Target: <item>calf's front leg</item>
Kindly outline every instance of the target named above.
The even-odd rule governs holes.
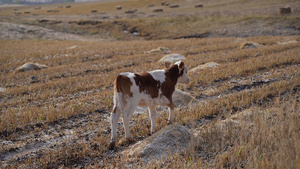
[[[174,112],[173,114],[174,110],[174,104],[172,101],[171,104],[168,105],[169,113],[168,124],[171,124],[174,120]]]
[[[155,133],[156,129],[156,121],[157,115],[155,107],[148,107],[150,119],[151,121],[151,134]]]

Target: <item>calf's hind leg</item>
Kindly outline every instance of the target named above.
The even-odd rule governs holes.
[[[125,138],[129,141],[132,141],[132,137],[131,136],[129,127],[129,123],[131,116],[135,109],[136,109],[137,105],[130,103],[132,104],[127,104],[127,108],[126,106],[124,113],[123,114],[123,122],[125,134]]]
[[[117,140],[117,134],[118,122],[120,115],[121,112],[120,111],[118,107],[115,107],[113,110],[113,112],[111,112],[111,120],[110,118],[111,124],[111,140],[109,145],[109,149],[112,150],[114,148],[116,140]]]

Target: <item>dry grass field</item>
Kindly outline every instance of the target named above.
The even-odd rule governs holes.
[[[19,35],[2,37],[0,43],[0,168],[300,168],[300,110],[299,105],[300,83],[300,65],[299,6],[298,1],[255,1],[256,3],[240,0],[216,1],[201,1],[204,6],[202,11],[193,7],[197,1],[170,0],[170,4],[179,4],[180,8],[173,9],[164,7],[165,11],[161,14],[152,13],[148,7],[149,3],[160,7],[161,1],[147,0],[97,3],[69,4],[72,8],[59,8],[60,12],[50,14],[47,10],[67,4],[41,5],[38,15],[12,15],[13,7],[0,8],[0,24],[8,23],[17,27],[22,24],[25,30],[48,30],[61,33],[56,36],[28,35],[31,33],[24,31],[21,39]],[[131,149],[131,146],[150,137],[150,121],[148,113],[134,114],[130,123],[134,141],[130,143],[118,142],[115,151],[107,150],[110,139],[110,114],[113,104],[113,81],[120,72],[140,72],[164,68],[164,65],[158,62],[165,54],[161,52],[147,54],[146,52],[159,47],[166,47],[173,53],[178,53],[186,57],[185,63],[191,70],[204,63],[217,62],[218,66],[190,71],[191,84],[178,85],[177,89],[188,93],[196,98],[195,102],[175,108],[175,123],[186,127],[193,135],[190,143],[184,153],[174,153],[164,158],[147,163],[141,158],[129,156],[125,152]],[[48,66],[48,68],[34,71],[16,72],[16,68],[28,62],[37,62]],[[158,109],[157,126],[158,131],[166,127],[168,114],[164,109]],[[294,8],[292,15],[282,16],[276,14],[278,6],[284,6],[288,3]],[[241,49],[241,45],[246,42],[252,42],[260,44],[258,48]],[[136,16],[121,14],[128,9],[138,9]],[[108,18],[101,18],[103,14],[90,14],[90,10],[106,11]],[[124,136],[123,125],[120,120],[118,131],[119,140]],[[20,12],[33,10],[36,6],[18,7]],[[138,32],[139,36],[122,33],[125,29],[130,32]],[[204,36],[206,32],[209,36],[192,38],[186,36],[198,34]],[[116,5],[123,5],[124,11],[116,11]],[[78,23],[83,21],[87,23],[84,27]],[[227,30],[220,33],[220,26]],[[96,25],[89,21],[99,21]],[[260,23],[266,24],[259,27]]]

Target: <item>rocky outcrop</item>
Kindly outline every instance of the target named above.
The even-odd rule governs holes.
[[[257,43],[249,42],[244,42],[246,43],[242,43],[240,47],[240,49],[247,49],[258,48],[262,46],[263,45],[261,45]]]
[[[199,65],[196,67],[192,69],[191,68],[191,72],[195,72],[203,69],[208,68],[219,66],[219,64],[215,62],[208,62],[208,63],[200,65]]]
[[[30,62],[28,63],[27,63],[19,67],[14,71],[17,72],[22,72],[34,70],[38,70],[43,69],[48,67],[48,66],[37,63],[34,63]]]
[[[169,54],[171,55],[167,55],[160,59],[159,62],[160,63],[164,63],[168,62],[175,63],[176,61],[180,61],[180,60],[182,61],[187,59],[183,56],[179,54]]]
[[[128,155],[131,157],[136,157],[141,158],[146,162],[148,162],[152,160],[157,160],[162,158],[166,158],[169,154],[170,153],[171,155],[178,152],[179,154],[184,153],[186,149],[189,145],[191,141],[191,135],[192,135],[189,130],[185,127],[181,125],[177,124],[173,124],[163,128],[156,133],[146,139],[139,142],[133,145],[126,151],[123,153]]]

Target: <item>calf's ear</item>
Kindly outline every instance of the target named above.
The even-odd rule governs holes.
[[[170,68],[172,64],[173,63],[167,62],[165,62],[165,66],[166,68]]]
[[[181,62],[179,65],[179,69],[183,69],[184,67],[184,62]]]

